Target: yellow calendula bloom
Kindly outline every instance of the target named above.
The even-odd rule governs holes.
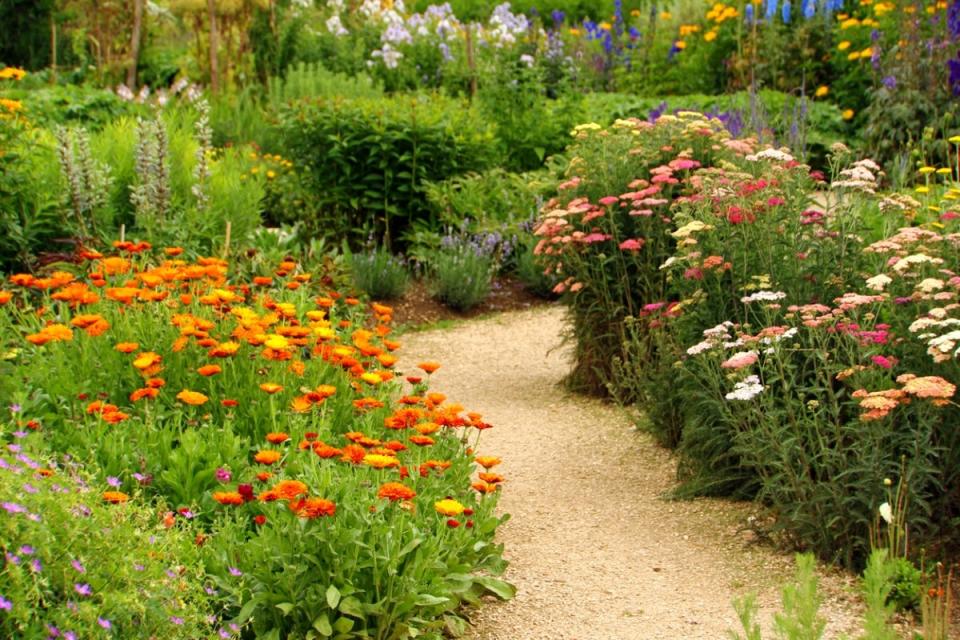
[[[855,111],[852,109],[846,109],[841,114],[843,119],[848,121],[852,119],[855,115]]]
[[[869,48],[866,48],[860,52],[860,58],[868,58],[872,57],[873,53],[874,52],[872,47],[867,47]]]
[[[860,25],[860,21],[855,18],[850,18],[843,21],[840,26],[843,30],[858,26]]]
[[[28,73],[21,68],[15,67],[5,67],[4,69],[0,69],[0,79],[11,79],[19,81]]]
[[[717,37],[717,32],[712,30],[707,32],[704,35],[704,39],[706,42],[710,42],[714,41]]]
[[[0,98],[0,109],[5,110],[11,113],[15,113],[23,109],[22,103],[20,101],[3,98]]]
[[[814,95],[818,98],[826,96],[829,92],[829,87],[825,85],[821,85],[815,91]]]
[[[576,37],[580,36],[581,34],[580,30],[576,28],[570,28],[568,31],[569,35]]]
[[[366,454],[362,460],[363,464],[379,469],[399,466],[399,461],[395,458],[391,456],[376,454]]]
[[[677,49],[681,50],[685,49],[686,45],[685,41],[681,40],[679,40],[674,43],[674,45]]]
[[[843,51],[847,50],[851,46],[851,42],[849,41],[843,41],[839,43],[837,47],[839,51]]]
[[[436,511],[442,515],[449,517],[453,517],[462,514],[465,508],[460,502],[452,499],[446,499],[436,502],[434,506]]]
[[[861,54],[857,51],[848,54],[847,59],[851,61],[853,61],[859,59]]]
[[[671,19],[672,15],[670,12],[664,11],[662,12],[661,12],[659,16],[661,20],[667,20]]]
[[[611,23],[607,22],[601,22],[599,25],[600,29],[607,31],[611,31],[612,27]]]

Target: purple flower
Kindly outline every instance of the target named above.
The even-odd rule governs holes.
[[[22,438],[27,436],[28,434],[27,432],[20,430],[12,432],[12,435],[17,438]]]
[[[119,488],[122,484],[119,478],[111,476],[107,476],[107,484],[114,488]]]
[[[77,640],[77,638],[76,634],[72,631],[66,631],[64,634],[64,639],[67,640]]]
[[[23,486],[23,490],[28,493],[31,494],[35,494],[39,491],[36,487],[29,483],[25,483]]]
[[[47,625],[47,631],[49,635],[49,638],[55,638],[60,637],[61,633],[60,633],[59,629],[51,625]]]
[[[22,545],[18,551],[20,553],[24,555],[33,555],[35,551],[33,547],[29,545]]]
[[[16,555],[6,552],[5,557],[7,562],[14,565],[19,565],[21,559]]]
[[[1,507],[10,513],[22,513],[27,511],[25,507],[16,503],[10,502],[4,502],[0,504]]]
[[[177,576],[176,572],[171,569],[167,569],[165,572],[166,576],[172,579],[177,577]]]
[[[20,445],[11,443],[7,445],[7,449],[12,452],[16,453],[20,452],[22,448]]]
[[[20,404],[16,403],[13,404],[9,406],[9,410],[13,413],[18,413],[22,411],[22,408]]]
[[[145,570],[145,566],[141,564],[134,564],[134,569],[139,572],[141,572]]]
[[[31,570],[35,573],[40,573],[42,570],[42,564],[39,558],[32,559],[30,564]]]
[[[220,630],[219,628],[218,635],[222,638],[228,639],[232,636],[231,635],[225,628],[221,628]]]
[[[170,621],[175,625],[183,625],[185,621],[184,620],[184,619],[177,616],[170,616]]]
[[[13,605],[12,601],[6,599],[4,596],[0,595],[0,610],[6,610],[8,611],[12,609]]]
[[[889,76],[884,77],[882,81],[883,85],[889,90],[894,90],[897,86],[897,82],[896,78],[892,75],[887,75]]]
[[[143,486],[147,486],[151,484],[153,479],[152,474],[147,474],[133,473],[132,476],[139,484]]]
[[[243,572],[237,568],[235,567],[228,567],[228,570],[231,575],[236,576],[242,576]]]
[[[108,630],[112,628],[112,624],[110,620],[106,619],[107,618],[98,617],[97,622],[101,627]]]
[[[83,574],[86,571],[84,565],[78,560],[75,559],[71,561],[72,567],[79,573]]]
[[[230,470],[223,467],[219,467],[215,472],[215,476],[218,481],[222,483],[227,483],[231,481],[232,477]]]
[[[89,584],[85,583],[76,583],[74,586],[75,591],[80,595],[85,596],[90,596],[93,592],[92,588]]]

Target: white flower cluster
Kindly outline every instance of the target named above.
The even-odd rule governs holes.
[[[735,384],[734,390],[726,394],[725,397],[728,400],[734,400],[747,401],[751,400],[760,394],[766,388],[761,383],[758,375],[750,375]]]
[[[729,320],[725,322],[703,331],[704,340],[688,348],[685,352],[692,357],[703,353],[721,345],[726,347],[735,343],[728,342],[733,338],[730,332],[730,328],[734,325]]]
[[[530,23],[525,15],[512,13],[510,2],[505,2],[494,8],[484,38],[498,48],[514,44],[517,40],[518,36],[522,36],[530,27]]]
[[[784,148],[780,149],[768,148],[753,154],[747,155],[745,159],[752,162],[757,162],[763,160],[769,160],[784,163],[789,162],[794,160],[794,157]]]
[[[336,36],[343,36],[349,33],[345,26],[343,24],[339,14],[334,14],[325,23],[328,32]]]
[[[761,290],[741,298],[741,302],[749,304],[749,303],[761,301],[764,302],[775,302],[786,298],[787,294],[784,292],[777,292]]]
[[[935,362],[941,363],[949,361],[960,356],[960,319],[946,317],[946,310],[939,308],[929,310],[927,317],[917,319],[910,325],[909,330],[919,335],[917,337],[927,342],[927,352]]]
[[[873,194],[879,186],[879,181],[883,173],[878,165],[870,159],[864,159],[856,162],[850,167],[839,172],[839,175],[842,179],[832,183],[830,187],[836,189],[843,188],[862,191],[866,193]]]

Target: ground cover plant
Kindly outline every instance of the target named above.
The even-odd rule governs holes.
[[[176,570],[156,588],[173,588],[179,574],[199,591],[194,608],[214,615],[214,631],[226,637],[407,637],[411,632],[430,638],[464,629],[456,607],[489,591],[508,598],[512,588],[494,577],[505,566],[491,537],[503,518],[493,513],[501,477],[493,469],[499,460],[475,453],[480,433],[491,425],[429,389],[429,376],[440,364],[425,361],[402,379],[394,369],[400,344],[390,336],[391,308],[342,296],[289,259],[251,278],[233,281],[229,262],[221,258],[179,259],[180,247],[153,250],[147,243],[126,241],[107,254],[85,249],[81,262],[44,275],[14,274],[0,297],[4,331],[4,405],[14,408],[4,437],[22,481],[6,483],[11,514],[25,523],[7,530],[9,549],[42,543],[29,532],[27,514],[57,522],[81,507],[98,515],[93,520],[71,520],[79,535],[90,535],[109,518],[121,544],[144,546],[145,533],[156,527],[172,545],[192,539],[189,555],[166,550],[162,559]],[[2,595],[19,613],[2,621],[14,635],[39,625],[93,628],[89,605],[75,611],[68,585],[49,585],[67,609],[29,612],[23,585]],[[7,563],[3,583],[13,588],[29,576],[30,553],[21,551],[22,563]],[[174,608],[154,614],[173,630],[188,620],[158,590],[152,604]],[[43,509],[51,481],[71,498],[58,510]],[[128,589],[118,576],[94,580],[90,569],[92,594],[104,588]],[[103,609],[101,617],[118,625],[123,600]],[[88,476],[75,476],[78,464]]]

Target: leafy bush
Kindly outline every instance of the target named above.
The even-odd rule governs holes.
[[[44,637],[51,635],[98,637],[111,633],[124,638],[149,638],[174,635],[206,638],[216,630],[206,618],[213,612],[202,587],[205,577],[193,536],[182,527],[158,528],[157,510],[135,494],[131,497],[90,476],[66,457],[62,465],[44,458],[41,435],[22,425],[10,427],[20,441],[6,445],[11,452],[0,466],[0,500],[5,511],[0,530],[0,544],[7,554],[0,582],[0,606],[6,610],[0,622],[4,637]]]
[[[464,102],[439,96],[394,97],[384,100],[316,100],[299,102],[283,112],[281,126],[288,155],[299,159],[304,165],[304,181],[322,208],[314,219],[306,220],[307,230],[316,235],[361,240],[373,235],[384,238],[388,245],[417,220],[429,219],[430,214],[425,195],[425,183],[487,168],[496,160],[492,151],[493,131]]]
[[[349,264],[355,287],[375,300],[388,300],[402,296],[408,283],[409,277],[403,260],[382,249],[374,248],[366,252],[352,254],[349,259]]]
[[[484,236],[468,236],[464,234],[444,236],[441,248],[429,255],[427,267],[433,294],[443,303],[458,311],[469,310],[484,300],[490,291],[493,277],[497,271],[496,243],[490,244],[484,241]]]
[[[432,635],[466,628],[457,608],[488,593],[510,598],[513,588],[493,576],[503,571],[502,550],[492,539],[501,519],[495,512],[501,475],[488,471],[500,461],[468,451],[464,434],[491,426],[430,390],[429,376],[440,364],[425,362],[403,382],[395,371],[397,342],[390,337],[390,307],[372,303],[370,313],[358,301],[330,289],[327,272],[307,273],[290,258],[274,264],[251,262],[236,270],[221,258],[177,259],[177,248],[155,251],[131,240],[110,256],[89,255],[91,262],[45,276],[17,275],[0,297],[0,319],[11,329],[0,336],[3,372],[0,401],[40,427],[31,437],[58,457],[66,454],[106,477],[111,489],[172,509],[161,518],[165,526],[190,530],[201,547],[205,572],[190,583],[209,592],[222,618],[260,638],[336,634],[344,637]],[[57,527],[47,534],[68,540]],[[82,527],[84,519],[73,519],[67,526]],[[153,531],[138,521],[144,538]],[[88,545],[102,542],[88,532]]]

